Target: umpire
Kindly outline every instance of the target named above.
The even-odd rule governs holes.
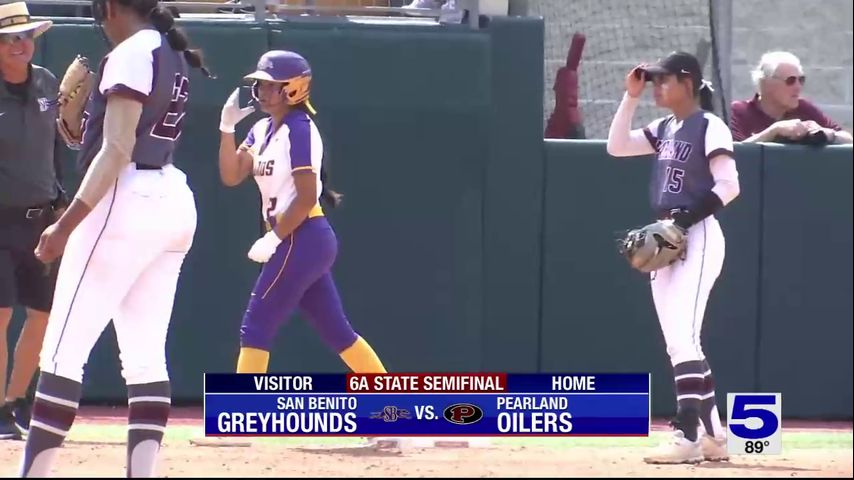
[[[0,5],[0,158],[0,439],[21,439],[21,431],[29,428],[30,410],[26,393],[35,374],[52,301],[55,278],[54,269],[47,268],[35,258],[34,251],[41,233],[68,203],[61,185],[60,159],[64,146],[56,130],[56,103],[58,84],[56,77],[46,69],[32,64],[35,39],[53,25],[51,21],[33,21],[24,2]],[[7,331],[15,305],[26,306],[27,317],[15,348],[13,366],[7,391],[6,379],[8,355]]]

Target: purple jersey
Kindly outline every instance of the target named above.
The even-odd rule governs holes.
[[[650,204],[655,211],[663,211],[693,205],[715,186],[715,182],[710,170],[709,161],[715,156],[722,153],[733,154],[733,146],[732,137],[728,127],[720,118],[709,112],[699,111],[681,121],[672,115],[651,122],[643,131],[656,153],[650,185]]]
[[[84,130],[82,146],[78,158],[78,167],[85,171],[101,148],[103,137],[103,125],[108,96],[114,94],[136,99],[143,103],[143,107],[137,131],[137,139],[132,155],[132,162],[150,166],[163,166],[171,163],[174,150],[180,134],[189,92],[188,67],[182,53],[172,49],[164,35],[155,30],[144,28],[115,47],[102,61],[97,78],[97,88],[93,90],[84,113]]]

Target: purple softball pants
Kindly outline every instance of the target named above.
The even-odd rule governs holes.
[[[338,244],[334,230],[323,215],[305,220],[290,236],[283,240],[274,254],[263,267],[252,292],[242,323],[240,332],[241,346],[269,351],[280,327],[288,321],[297,308],[302,312],[327,346],[338,354],[357,340],[357,336],[345,314],[339,295],[331,274],[331,269],[337,255]]]

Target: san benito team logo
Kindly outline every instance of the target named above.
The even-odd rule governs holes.
[[[372,412],[370,419],[380,419],[386,422],[395,422],[402,419],[411,419],[412,417],[409,410],[392,405],[384,407],[382,411],[378,412]]]

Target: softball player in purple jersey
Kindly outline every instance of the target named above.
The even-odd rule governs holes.
[[[626,92],[610,127],[607,148],[610,155],[621,157],[656,154],[650,186],[650,203],[659,218],[670,218],[687,233],[686,258],[650,274],[652,295],[674,373],[678,408],[673,424],[675,436],[644,460],[649,463],[696,463],[705,460],[715,461],[727,459],[724,433],[716,405],[712,373],[701,345],[701,331],[706,304],[711,290],[722,269],[725,247],[724,235],[714,214],[739,195],[739,185],[731,133],[725,123],[711,112],[711,86],[702,79],[702,71],[696,58],[688,53],[676,52],[654,65],[639,65],[626,76]],[[647,80],[653,82],[655,103],[670,110],[671,114],[653,121],[646,128],[630,130],[632,117]]]
[[[301,310],[329,348],[335,351],[352,371],[358,373],[385,373],[385,368],[369,344],[354,331],[345,314],[331,271],[337,252],[337,238],[320,205],[321,200],[334,208],[340,197],[324,185],[323,144],[318,130],[312,119],[314,112],[309,102],[311,70],[307,61],[295,52],[274,50],[264,54],[258,62],[256,71],[244,78],[254,82],[253,95],[267,117],[256,122],[241,145],[237,147],[234,135],[234,126],[254,111],[254,107],[239,107],[239,88],[229,96],[222,110],[219,164],[222,182],[228,186],[236,186],[252,174],[258,186],[262,199],[262,215],[266,219],[269,231],[254,243],[248,253],[249,259],[264,264],[250,297],[240,330],[241,349],[237,364],[237,373],[262,373],[267,371],[271,346],[279,327],[286,322],[296,309]]]

